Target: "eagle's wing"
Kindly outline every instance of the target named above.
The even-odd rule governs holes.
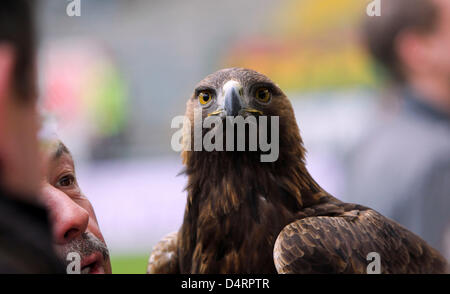
[[[175,274],[179,273],[178,254],[177,244],[178,238],[178,232],[173,232],[165,237],[155,245],[150,255],[147,268],[147,274]]]
[[[366,273],[368,265],[374,260],[367,255],[373,251],[378,253],[381,261],[380,273],[446,273],[447,262],[436,250],[432,248],[423,240],[400,225],[370,209],[361,211],[357,210],[347,212],[340,216],[334,217],[321,216],[304,218],[287,225],[278,236],[274,249],[274,260],[276,268],[279,273]]]

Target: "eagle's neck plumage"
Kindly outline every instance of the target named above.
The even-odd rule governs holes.
[[[277,235],[284,226],[295,219],[298,211],[319,201],[321,189],[312,178],[305,167],[304,158],[304,149],[299,134],[294,129],[292,133],[280,137],[280,155],[277,161],[270,163],[262,163],[258,152],[187,152],[183,154],[188,178],[187,192],[188,196],[184,221],[181,232],[180,247],[182,271],[206,273],[217,272],[274,272],[271,252]],[[258,249],[267,250],[267,254],[255,258],[255,262],[251,261],[253,252]]]

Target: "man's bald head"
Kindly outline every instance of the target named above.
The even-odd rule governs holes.
[[[56,141],[52,149],[52,159],[56,159],[60,158],[63,154],[66,154],[72,157],[70,152],[66,145],[60,141]]]

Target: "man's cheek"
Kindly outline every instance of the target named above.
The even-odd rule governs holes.
[[[91,219],[89,221],[88,227],[86,231],[92,234],[103,242],[105,242],[105,241],[97,223]]]
[[[88,199],[86,197],[80,204],[89,214],[89,218],[90,218],[89,222],[90,226],[92,222],[92,225],[98,228],[99,227],[97,218],[94,210],[92,205]]]
[[[90,207],[83,207],[88,211],[89,215],[89,221],[87,229],[88,230],[86,231],[91,233],[102,241],[105,242],[105,241],[99,227],[96,217],[91,205],[88,206]]]

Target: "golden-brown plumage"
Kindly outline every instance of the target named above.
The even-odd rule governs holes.
[[[164,237],[161,241],[159,241],[153,249],[148,262],[147,271],[148,274],[172,274],[179,273],[178,266],[178,261],[177,240],[178,232],[174,232]]]
[[[364,273],[368,263],[366,257],[369,252],[378,252],[381,257],[381,269],[383,273],[436,273],[445,271],[446,261],[440,254],[421,239],[401,226],[370,209],[359,205],[343,203],[325,192],[312,178],[305,167],[304,156],[305,152],[290,102],[281,90],[265,76],[250,70],[235,68],[219,71],[207,77],[198,84],[192,97],[188,100],[186,115],[193,123],[195,110],[200,107],[196,94],[198,89],[208,89],[219,95],[225,83],[233,79],[243,86],[240,99],[256,110],[251,115],[259,113],[269,116],[279,116],[279,158],[274,162],[260,162],[261,151],[255,152],[183,151],[183,160],[188,178],[187,191],[188,196],[183,224],[177,236],[161,241],[150,256],[149,272],[154,273],[353,273]],[[262,86],[271,90],[271,103],[258,104],[254,100],[253,89]],[[209,114],[216,113],[220,106],[213,105],[203,110],[203,119]],[[193,132],[185,134],[185,138],[190,135],[193,141]]]
[[[308,217],[294,222],[285,227],[279,235],[275,244],[274,253],[274,260],[278,273],[342,273],[346,274],[355,273],[363,274],[367,272],[368,261],[367,257],[370,252],[375,252],[379,254],[381,263],[381,273],[387,274],[442,273],[446,271],[446,263],[441,255],[420,238],[393,221],[384,217],[375,211],[364,207],[355,205],[354,209],[344,213],[340,213],[335,216],[324,216]]]

